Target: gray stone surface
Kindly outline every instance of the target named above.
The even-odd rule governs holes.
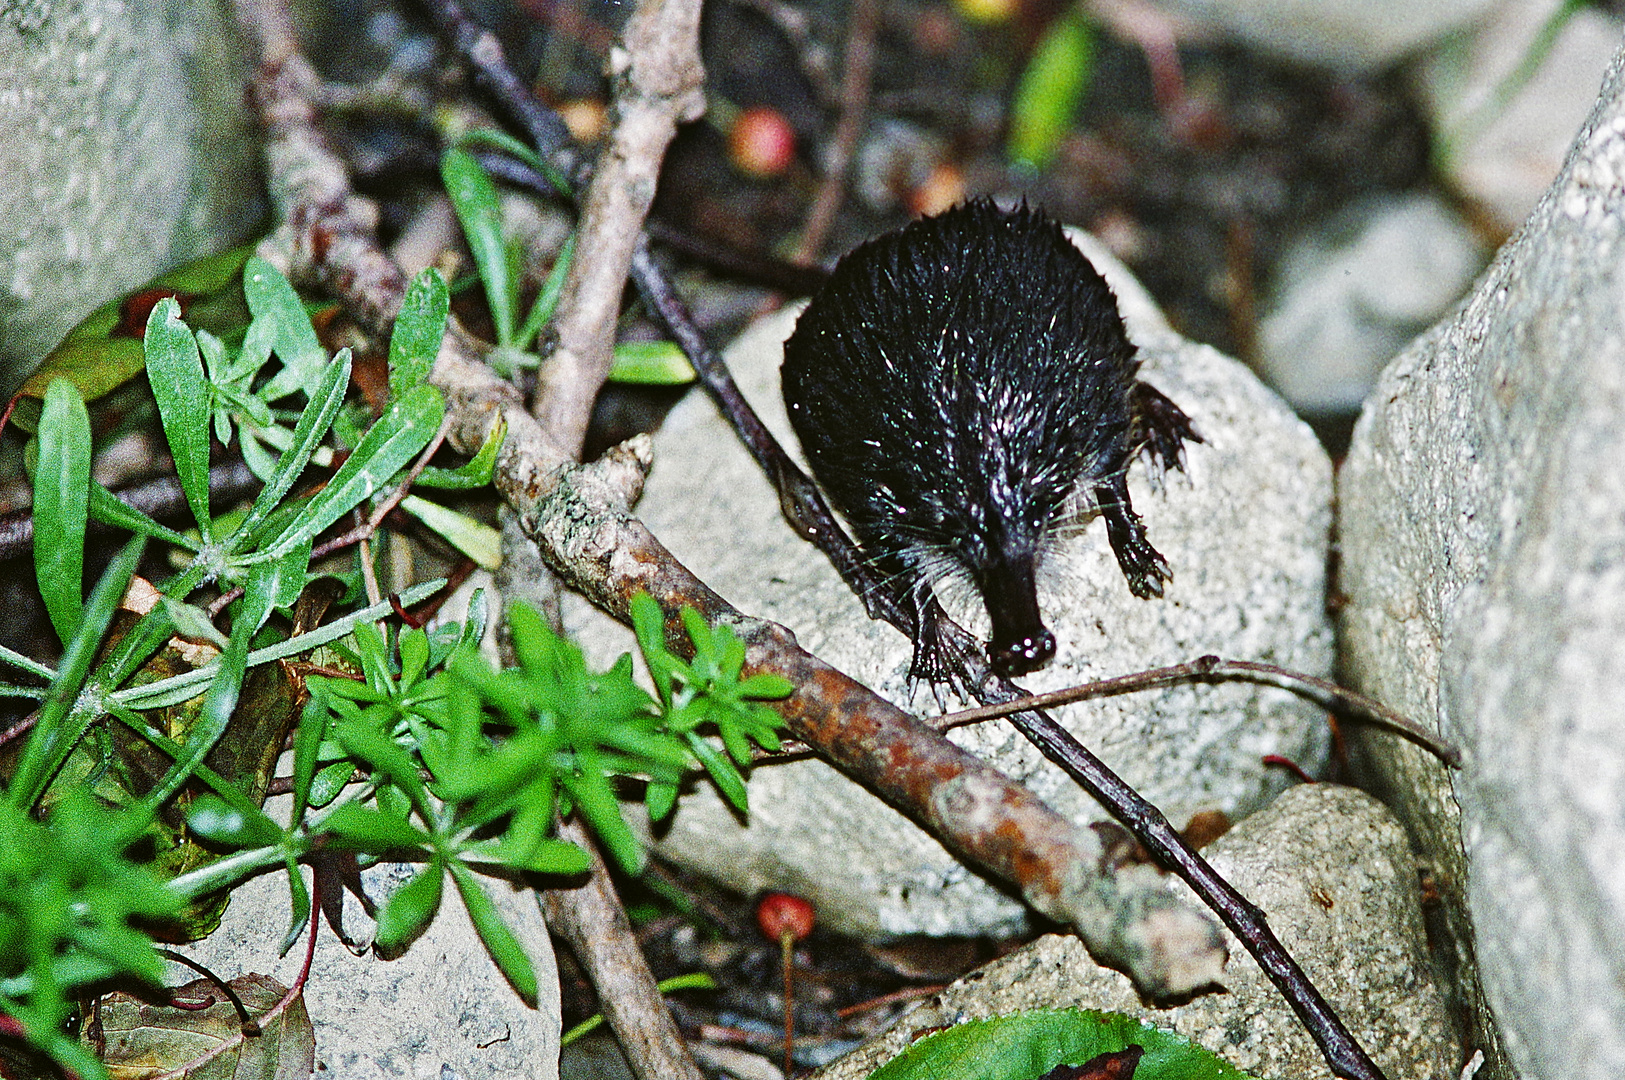
[[[1508,77],[1527,61],[1544,24],[1565,0],[1506,0],[1471,33],[1453,37],[1419,64],[1416,82],[1420,98],[1428,110],[1439,141],[1437,158],[1442,174],[1505,235],[1522,223],[1558,172],[1574,134],[1594,102],[1601,77],[1621,39],[1620,17],[1587,5],[1571,15],[1526,83],[1501,100]]]
[[[1370,732],[1355,733],[1374,784],[1409,826],[1441,891],[1472,1040],[1490,1053],[1488,1075],[1507,1075],[1493,1021],[1499,1020],[1506,1054],[1528,1080],[1584,1080],[1616,1076],[1625,1060],[1625,732],[1619,713],[1625,690],[1625,217],[1625,57],[1619,55],[1558,179],[1519,234],[1502,250],[1459,315],[1413,344],[1386,371],[1358,427],[1342,479],[1344,630],[1349,671],[1363,687],[1462,746],[1466,766],[1452,775],[1409,746]]]
[[[322,920],[313,967],[303,997],[315,1030],[317,1073],[332,1080],[430,1080],[557,1080],[561,1021],[558,974],[551,942],[533,893],[483,877],[481,883],[533,961],[541,999],[534,1008],[525,1004],[498,970],[472,928],[456,889],[448,881],[439,913],[426,931],[397,959],[385,960],[369,950],[357,956],[341,943]],[[268,974],[291,987],[303,961],[307,941],[303,937],[285,957],[276,956],[289,916],[288,888],[282,872],[257,877],[235,890],[218,931],[183,951],[226,979],[248,972]],[[381,902],[418,867],[387,863],[363,874],[371,897]],[[345,896],[345,930],[350,935],[370,936],[371,925],[352,897]]]
[[[217,0],[196,4],[176,0],[16,0],[0,6],[0,227],[0,390],[6,394],[65,333],[99,305],[170,267],[243,241],[265,211],[259,193],[259,156],[243,97],[246,68],[228,5]]]
[[[1220,872],[1265,910],[1273,929],[1391,1080],[1456,1080],[1460,1066],[1439,989],[1433,982],[1416,889],[1416,868],[1404,831],[1379,803],[1354,789],[1325,784],[1297,786],[1210,846],[1205,853]],[[1235,939],[1226,934],[1231,953],[1224,993],[1207,994],[1175,1008],[1155,1009],[1142,1004],[1125,975],[1097,966],[1075,937],[1049,935],[974,972],[894,1023],[886,1033],[815,1074],[814,1080],[858,1080],[908,1045],[913,1031],[1031,1009],[1079,1007],[1124,1012],[1198,1042],[1264,1080],[1312,1080],[1332,1075],[1291,1010]]]
[[[1323,611],[1325,550],[1329,525],[1329,464],[1310,431],[1238,363],[1172,334],[1141,289],[1095,249],[1090,252],[1117,288],[1151,380],[1188,411],[1207,442],[1189,448],[1188,475],[1171,474],[1163,494],[1150,491],[1142,465],[1130,470],[1133,502],[1176,575],[1163,600],[1141,601],[1129,594],[1098,520],[1069,537],[1044,567],[1040,600],[1060,643],[1057,661],[1022,682],[1039,691],[1215,653],[1325,673],[1331,660],[1330,630]],[[810,896],[828,924],[862,934],[969,934],[1013,929],[1026,919],[1020,903],[955,861],[935,840],[818,761],[756,768],[750,783],[751,821],[742,824],[704,784],[684,799],[660,844],[663,854],[745,890],[784,888]],[[656,441],[656,464],[636,512],[679,558],[740,609],[790,626],[805,647],[896,701],[906,701],[910,646],[902,634],[869,619],[821,556],[790,532],[766,483],[706,399],[695,396],[674,411]],[[1315,769],[1324,759],[1327,740],[1322,713],[1281,690],[1236,684],[1180,687],[1061,709],[1058,718],[1181,826],[1195,811],[1217,809],[1238,817],[1264,804],[1286,782],[1283,772],[1262,765],[1262,754],[1283,754]],[[961,729],[951,737],[988,758],[1059,810],[1080,819],[1102,819],[1104,812],[1003,722]],[[735,375],[770,427],[794,446],[778,395],[779,346],[795,314],[787,311],[760,323],[728,352]],[[568,618],[573,632],[605,661],[630,647],[626,636],[579,613]],[[954,594],[949,603],[979,633],[987,626],[978,599]],[[936,712],[928,690],[912,699],[918,711]]]
[[[1169,8],[1205,21],[1252,46],[1296,62],[1355,72],[1378,70],[1428,46],[1453,31],[1464,28],[1496,6],[1501,0],[1430,0],[1421,4],[1411,0],[1166,0]]]
[[[1275,270],[1276,289],[1258,326],[1259,365],[1264,378],[1298,410],[1305,413],[1355,412],[1366,398],[1383,366],[1409,341],[1447,312],[1465,293],[1489,256],[1465,220],[1434,195],[1414,194],[1362,203],[1293,245]]]

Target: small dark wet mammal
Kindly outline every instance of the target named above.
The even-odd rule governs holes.
[[[1202,441],[1180,408],[1137,376],[1139,362],[1109,287],[1056,223],[1026,206],[1008,212],[979,199],[870,241],[843,257],[786,342],[782,376],[786,405],[815,477],[851,525],[866,556],[915,615],[913,677],[942,682],[946,671],[926,616],[935,580],[961,574],[983,598],[992,626],[990,658],[999,674],[1018,675],[1041,668],[1055,655],[1055,638],[1041,618],[1036,593],[1036,564],[1055,534],[1091,506],[1105,518],[1109,538],[1132,593],[1143,598],[1160,596],[1171,573],[1133,510],[1125,481],[1129,461],[1146,450],[1154,468],[1181,467],[1182,441]]]

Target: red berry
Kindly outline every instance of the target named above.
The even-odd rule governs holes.
[[[769,106],[752,106],[742,111],[731,126],[728,140],[730,162],[742,172],[756,179],[770,179],[782,175],[792,164],[795,154],[795,133],[781,112]]]
[[[766,936],[777,942],[787,936],[793,941],[803,940],[811,934],[816,919],[812,904],[803,898],[786,893],[772,892],[764,896],[758,904],[756,911],[758,924]]]

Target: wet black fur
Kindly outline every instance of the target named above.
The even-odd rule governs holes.
[[[1124,475],[1130,459],[1147,444],[1163,464],[1178,465],[1181,439],[1197,439],[1182,411],[1136,377],[1138,362],[1109,287],[1055,222],[1025,207],[1011,212],[978,200],[870,241],[844,257],[802,315],[784,349],[783,390],[789,414],[817,480],[849,521],[864,552],[916,613],[925,610],[933,578],[957,564],[982,595],[993,624],[991,656],[1000,672],[1016,675],[1042,667],[1054,654],[1054,640],[1039,615],[1033,572],[1048,539],[1076,510],[1080,493],[1099,507],[1128,586],[1139,597],[1159,596],[1169,571],[1131,508]],[[915,675],[940,678],[931,657],[921,655],[923,628],[916,636]]]

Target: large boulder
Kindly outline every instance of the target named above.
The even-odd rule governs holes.
[[[243,96],[248,64],[229,6],[219,2],[84,0],[63,3],[37,0],[0,5],[0,199],[0,391],[7,396],[41,357],[94,308],[176,265],[244,241],[264,215],[258,142]]]
[[[1329,783],[1294,787],[1205,850],[1214,867],[1265,911],[1273,929],[1364,1048],[1392,1080],[1458,1080],[1460,1063],[1427,947],[1416,885],[1416,865],[1403,829],[1379,803],[1359,791]],[[814,1080],[858,1080],[908,1046],[921,1030],[1029,1010],[1079,1008],[1122,1012],[1201,1044],[1252,1075],[1283,1080],[1331,1080],[1329,1067],[1284,999],[1232,936],[1224,993],[1200,995],[1173,1008],[1146,1006],[1125,975],[1098,966],[1075,936],[1048,935],[971,973],[899,1019],[879,1036],[816,1074]]]
[[[1519,233],[1504,247],[1457,315],[1412,344],[1385,372],[1356,430],[1341,486],[1345,661],[1360,687],[1432,726],[1464,751],[1464,768],[1454,773],[1411,745],[1365,729],[1353,736],[1374,789],[1407,823],[1442,897],[1442,935],[1474,1043],[1488,1051],[1493,1075],[1504,1075],[1502,1053],[1530,1080],[1615,1077],[1625,1059],[1625,736],[1619,709],[1625,697],[1625,173],[1625,56],[1616,55],[1595,108],[1575,139],[1563,171]]]

